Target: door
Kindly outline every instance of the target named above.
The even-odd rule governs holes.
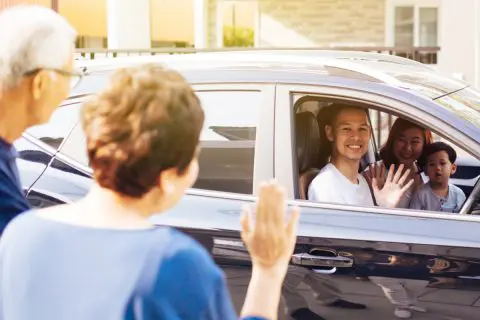
[[[253,202],[258,189],[259,182],[273,178],[273,152],[274,98],[274,85],[248,84],[195,85],[194,88],[202,103],[205,113],[205,122],[200,139],[201,148],[199,162],[199,176],[194,188],[169,212],[152,218],[157,225],[168,225],[181,229],[201,243],[210,253],[225,273],[234,304],[239,312],[242,306],[251,274],[251,265],[250,258],[240,239],[239,230],[242,204]]]
[[[193,85],[205,111],[205,122],[200,138],[201,149],[199,161],[199,177],[193,189],[169,212],[151,218],[156,225],[168,225],[182,230],[200,242],[212,255],[225,272],[235,305],[240,310],[250,278],[250,258],[240,239],[239,230],[242,204],[253,202],[259,182],[273,178],[273,138],[275,86],[270,84],[210,84],[208,85]],[[35,183],[34,194],[40,206],[44,206],[59,202],[75,200],[84,196],[92,182],[88,177],[88,162],[84,135],[78,122],[41,178]]]
[[[19,169],[20,181],[25,195],[27,195],[29,189],[41,175],[45,171],[55,152],[55,151],[48,148],[42,148],[41,144],[35,143],[35,139],[33,139],[27,135],[25,135],[14,141],[14,146],[18,154],[16,161],[17,166]]]
[[[390,319],[409,315],[421,319],[477,319],[480,296],[480,239],[477,231],[480,226],[480,219],[471,215],[451,215],[402,209],[386,209],[375,207],[362,207],[295,200],[296,204],[301,207],[301,217],[296,248],[290,269],[284,284],[284,297],[287,309],[291,311],[306,308],[326,319]],[[409,104],[391,100],[387,97],[329,87],[279,85],[277,89],[275,129],[293,125],[294,113],[292,102],[296,101],[296,93],[317,95],[334,99],[346,99],[370,104],[413,117],[418,110]],[[296,138],[294,130],[275,130],[276,150],[275,170],[277,179],[289,188],[290,198],[298,198],[298,159],[287,155],[295,155]],[[445,126],[441,132],[467,150],[474,144],[453,128]],[[421,114],[424,124],[437,128],[431,116]],[[398,305],[414,306],[403,310],[396,310]],[[474,193],[466,202],[476,198]],[[462,213],[468,213],[468,208],[464,207]]]

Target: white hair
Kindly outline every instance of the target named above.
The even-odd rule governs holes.
[[[38,68],[61,68],[70,60],[73,54],[72,50],[77,34],[75,30],[64,17],[49,8],[36,5],[19,5],[0,11],[0,86],[4,90],[18,85],[25,72]]]

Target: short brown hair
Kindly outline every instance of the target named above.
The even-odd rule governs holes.
[[[158,182],[158,177],[163,170],[175,168],[179,174],[183,174],[195,155],[204,119],[204,114],[199,99],[184,78],[177,72],[157,65],[147,64],[136,67],[123,68],[115,72],[108,87],[84,105],[82,111],[83,129],[86,135],[89,160],[96,180],[102,186],[125,196],[138,198],[150,191]]]

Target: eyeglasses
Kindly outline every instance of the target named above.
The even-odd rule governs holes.
[[[81,81],[83,77],[83,73],[80,71],[75,70],[69,71],[61,69],[53,68],[36,68],[31,70],[24,73],[23,75],[26,76],[31,76],[36,74],[42,70],[47,70],[55,72],[63,76],[71,78],[70,79],[70,89],[72,89],[78,86]]]

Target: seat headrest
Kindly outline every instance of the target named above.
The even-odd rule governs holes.
[[[304,112],[296,114],[296,139],[297,159],[300,172],[301,173],[311,168],[318,168],[318,164],[320,151],[320,137],[319,126],[315,115],[310,112]]]

